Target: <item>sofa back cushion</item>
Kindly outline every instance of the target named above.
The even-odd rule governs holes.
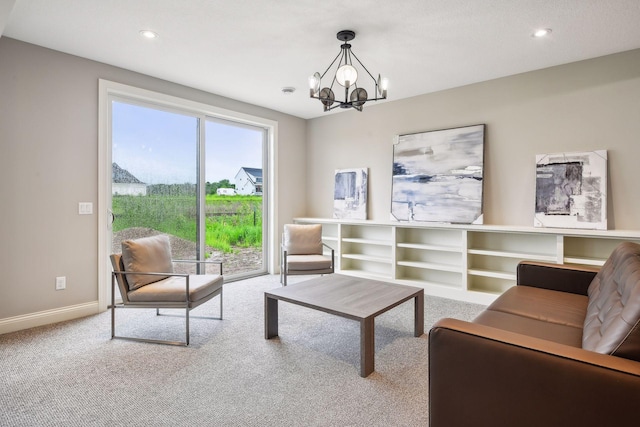
[[[616,247],[590,285],[588,291],[589,302],[584,323],[582,345],[585,349],[605,354],[609,354],[640,361],[640,245],[626,241]]]

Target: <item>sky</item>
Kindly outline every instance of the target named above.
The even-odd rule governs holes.
[[[196,183],[198,118],[119,102],[112,102],[112,151],[113,161],[146,184]],[[216,182],[226,179],[232,182],[240,167],[262,168],[262,146],[263,132],[261,128],[251,129],[244,126],[236,126],[232,122],[206,121],[205,128],[205,182]]]

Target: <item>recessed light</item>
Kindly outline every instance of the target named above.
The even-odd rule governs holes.
[[[284,95],[290,95],[294,93],[296,89],[293,87],[283,87],[281,90]]]
[[[158,34],[153,31],[149,30],[140,30],[139,33],[142,37],[149,39],[154,39],[158,37]]]
[[[532,35],[532,37],[539,38],[544,37],[550,34],[553,31],[549,28],[542,28],[544,29],[539,29],[535,31]]]

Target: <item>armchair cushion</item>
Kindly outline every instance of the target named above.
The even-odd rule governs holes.
[[[287,251],[288,255],[299,255],[322,254],[322,224],[316,224],[309,225],[303,224],[287,224],[284,226],[283,239],[283,248]]]
[[[287,266],[286,264],[287,271],[304,271],[319,270],[330,269],[332,264],[331,258],[323,255],[291,255],[287,257]]]
[[[185,277],[168,277],[168,278],[146,285],[128,293],[129,302],[185,302]],[[223,276],[219,275],[189,275],[189,302],[199,301],[222,287],[223,283]]]
[[[164,235],[158,235],[132,240],[126,240],[122,242],[122,258],[124,265],[125,271],[131,272],[173,273],[170,243],[168,236]],[[154,282],[165,279],[168,276],[157,275],[129,274],[126,278],[130,290],[134,290]]]

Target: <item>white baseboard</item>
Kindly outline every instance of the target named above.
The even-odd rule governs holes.
[[[0,334],[3,334],[45,325],[69,320],[99,313],[98,301],[91,302],[49,310],[1,319],[0,320]]]

